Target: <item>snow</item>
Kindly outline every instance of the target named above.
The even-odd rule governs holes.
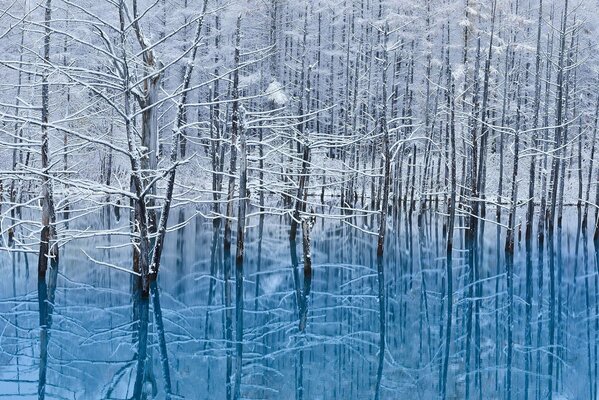
[[[265,92],[269,101],[273,102],[276,106],[281,107],[288,103],[289,99],[285,92],[281,83],[275,80],[270,83]]]

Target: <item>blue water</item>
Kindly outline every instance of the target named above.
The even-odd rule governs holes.
[[[300,234],[294,257],[288,238],[288,222],[285,218],[271,216],[250,218],[244,267],[243,336],[240,397],[251,399],[368,399],[376,396],[378,378],[380,399],[439,399],[447,309],[445,261],[444,217],[431,211],[418,223],[416,217],[390,220],[384,259],[384,292],[380,292],[376,260],[376,237],[364,231],[376,231],[377,219],[368,218],[343,221],[318,219],[312,233],[313,267],[310,291],[304,303],[301,296],[307,283],[304,275]],[[116,399],[147,398],[226,399],[228,357],[231,365],[231,392],[235,392],[237,344],[226,340],[223,271],[222,231],[213,236],[213,223],[188,211],[175,211],[173,220],[189,223],[177,232],[169,234],[158,283],[148,301],[135,296],[130,274],[96,264],[86,256],[130,269],[131,249],[122,236],[80,238],[62,248],[55,290],[37,278],[37,254],[20,252],[0,253],[0,399],[37,398],[42,385],[47,399]],[[597,255],[591,238],[579,230],[577,209],[570,209],[552,240],[546,239],[541,263],[536,236],[528,253],[523,236],[515,245],[514,277],[512,399],[524,398],[525,376],[529,377],[529,398],[546,398],[549,389],[548,368],[549,354],[555,354],[552,385],[556,398],[581,399],[593,396],[597,381],[598,308]],[[503,227],[498,240],[496,223],[482,224],[476,255],[480,285],[470,285],[468,252],[462,236],[464,221],[457,219],[453,265],[453,314],[446,398],[465,398],[468,379],[470,398],[494,399],[506,397],[508,299],[506,285]],[[526,265],[532,273],[531,348],[526,347]],[[235,269],[233,260],[231,317],[233,342],[236,334]],[[549,347],[550,303],[554,303],[555,346]],[[100,215],[86,222],[96,230],[107,221]],[[302,305],[306,307],[307,321],[302,333],[299,322]],[[554,268],[555,294],[551,297],[550,263]],[[111,228],[126,227],[127,221],[110,221]],[[385,353],[381,354],[381,328],[385,328]],[[381,320],[380,301],[386,306]]]

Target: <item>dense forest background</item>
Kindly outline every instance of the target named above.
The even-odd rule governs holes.
[[[599,194],[594,166],[597,114],[596,27],[592,2],[503,1],[421,2],[352,1],[330,2],[236,2],[140,1],[54,2],[2,1],[2,132],[1,154],[4,244],[15,229],[15,212],[38,208],[40,188],[51,185],[54,213],[79,208],[78,201],[125,204],[143,190],[151,192],[150,202],[161,204],[169,172],[176,170],[173,207],[185,203],[211,203],[211,217],[225,215],[227,199],[238,200],[238,178],[230,195],[228,177],[239,170],[237,155],[241,140],[246,143],[247,199],[269,213],[293,213],[303,185],[311,204],[329,203],[332,218],[380,212],[383,198],[389,197],[389,205],[409,201],[413,210],[428,209],[427,202],[447,201],[455,168],[456,203],[461,212],[482,215],[491,204],[529,206],[526,223],[532,223],[534,211],[560,219],[563,204],[595,205]],[[136,167],[144,179],[139,189],[130,183]],[[24,229],[18,242],[26,246],[36,242]],[[384,176],[390,176],[388,195],[384,193]]]

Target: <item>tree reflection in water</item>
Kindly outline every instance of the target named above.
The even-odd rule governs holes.
[[[505,259],[502,235],[497,249],[497,230],[490,223],[480,228],[476,246],[467,243],[458,229],[448,259],[443,216],[431,213],[408,222],[403,211],[388,233],[384,257],[376,257],[375,239],[354,226],[367,226],[373,221],[353,219],[351,226],[337,221],[319,221],[309,233],[311,258],[307,259],[302,234],[296,242],[289,242],[287,220],[279,217],[250,216],[246,238],[244,299],[235,299],[232,275],[228,279],[230,298],[227,302],[226,260],[223,253],[221,226],[201,217],[190,219],[190,225],[167,238],[162,275],[146,300],[139,296],[137,276],[91,263],[79,248],[96,258],[122,267],[130,260],[130,250],[112,236],[110,252],[98,238],[65,246],[59,265],[51,265],[45,278],[38,281],[27,275],[24,253],[1,254],[0,274],[14,278],[0,281],[0,393],[15,397],[140,399],[147,398],[227,398],[227,380],[232,384],[236,377],[233,333],[237,327],[232,309],[243,300],[243,349],[240,380],[240,398],[370,398],[439,397],[446,374],[446,398],[466,395],[466,349],[470,346],[470,393],[473,398],[488,392],[496,398],[506,394],[508,333],[506,322],[512,320],[511,398],[523,398],[527,387],[530,399],[546,396],[549,388],[583,398],[597,394],[597,266],[599,255],[588,227],[584,227],[571,208],[572,218],[565,218],[559,237],[546,236],[544,242],[519,242],[516,236],[513,261]],[[469,264],[476,261],[478,269],[473,287]],[[513,315],[508,319],[508,295],[513,291]],[[506,262],[513,271],[509,288],[505,272]],[[447,281],[447,263],[452,267],[451,286]],[[128,222],[111,220],[113,228]],[[580,323],[572,323],[575,315],[584,316]],[[471,258],[466,251],[475,248],[478,253]],[[104,215],[96,223],[106,223]]]

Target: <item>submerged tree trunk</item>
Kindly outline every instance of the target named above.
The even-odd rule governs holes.
[[[290,241],[296,241],[298,226],[300,222],[300,214],[306,207],[304,199],[305,195],[305,190],[309,177],[310,144],[308,139],[308,135],[305,133],[306,127],[304,120],[304,92],[308,91],[308,99],[306,108],[308,114],[310,110],[310,69],[308,69],[307,78],[305,80],[305,55],[302,62],[301,78],[302,82],[300,90],[301,91],[299,113],[300,122],[299,126],[298,149],[300,146],[300,140],[305,141],[301,145],[303,147],[302,158],[302,165],[293,214],[291,221],[290,236]],[[303,40],[303,47],[305,52],[307,36],[307,24],[308,12],[306,7],[305,12]]]
[[[158,164],[158,133],[159,129],[158,124],[158,108],[159,90],[161,86],[163,64],[157,58],[155,51],[155,46],[149,43],[140,28],[138,17],[138,9],[137,0],[133,0],[133,20],[132,25],[142,52],[144,68],[142,72],[144,76],[143,83],[143,92],[136,96],[142,113],[141,148],[143,155],[141,159],[141,167],[146,173],[156,171]],[[153,184],[151,177],[146,176],[144,180],[146,185],[150,185],[147,205],[148,229],[150,233],[155,233],[157,229],[156,212],[154,208],[156,191],[155,181]]]
[[[447,386],[451,340],[451,335],[453,312],[453,241],[456,207],[456,201],[457,181],[456,172],[457,168],[455,134],[455,102],[454,93],[455,87],[451,77],[451,70],[448,70],[448,82],[447,105],[450,111],[450,120],[448,126],[449,139],[451,147],[450,190],[447,207],[448,218],[446,234],[446,278],[447,310],[445,336],[443,361],[441,375],[441,397],[443,400],[447,398]],[[449,61],[449,49],[448,51],[447,62]]]
[[[588,219],[588,213],[592,180],[594,161],[596,149],[596,142],[598,125],[599,117],[599,95],[596,100],[594,116],[592,140],[590,160],[587,178],[587,185],[585,197],[584,202],[584,208],[582,222],[582,228],[586,230]]]
[[[235,274],[236,290],[236,371],[235,376],[234,399],[239,399],[241,395],[240,392],[242,373],[243,351],[243,321],[244,299],[243,286],[244,274],[243,270],[244,256],[247,197],[247,165],[246,142],[242,112],[240,108],[239,95],[239,68],[240,62],[241,16],[238,16],[237,21],[234,57],[235,68],[233,74],[233,83],[232,96],[233,100],[232,111],[232,136],[239,137],[240,149],[239,192],[236,256],[236,270]]]
[[[52,328],[52,319],[54,308],[58,274],[58,261],[52,258],[51,263],[50,272],[48,276],[47,283],[44,276],[38,276],[38,295],[39,317],[40,339],[40,353],[38,383],[38,400],[45,400],[47,382],[48,360],[48,350],[50,337],[50,333]]]
[[[564,91],[566,84],[564,61],[566,44],[568,8],[568,0],[565,0],[565,3],[561,25],[560,40],[560,46],[558,62],[558,66],[556,102],[556,115],[554,145],[554,152],[551,173],[551,203],[548,213],[548,220],[550,235],[552,233],[556,217],[557,195],[559,188],[559,177],[561,157],[566,152],[562,149],[564,109],[565,98]],[[551,371],[552,362],[550,357],[549,368]]]
[[[389,32],[388,24],[386,23],[384,33],[382,71],[383,76],[382,91],[382,109],[380,113],[379,121],[383,142],[383,160],[384,166],[383,173],[382,202],[380,214],[380,222],[378,234],[377,255],[382,256],[384,249],[386,229],[386,223],[388,208],[389,193],[391,174],[390,168],[391,164],[391,157],[387,119],[387,72],[389,64],[388,59],[388,51],[387,47]]]
[[[515,230],[515,223],[518,194],[518,182],[519,140],[520,130],[519,132],[520,106],[519,89],[518,92],[518,104],[516,128],[514,136],[514,159],[513,164],[511,206],[508,221],[508,225],[505,248],[506,260],[506,278],[508,295],[507,304],[507,362],[506,393],[507,399],[512,399],[512,394],[513,345],[513,329],[514,307],[514,286],[513,282],[514,268],[514,252]]]
[[[311,241],[310,233],[314,224],[314,217],[309,217],[302,220],[302,239],[303,259],[304,263],[303,270],[303,284],[300,295],[298,298],[300,343],[299,356],[299,368],[297,380],[297,389],[298,399],[303,399],[304,389],[304,381],[303,377],[304,365],[304,347],[306,343],[305,333],[308,317],[308,303],[311,289],[312,279],[312,264]]]
[[[538,143],[537,135],[537,129],[539,125],[539,115],[541,103],[540,101],[541,91],[541,84],[540,80],[541,76],[541,36],[543,5],[543,1],[539,0],[539,6],[537,26],[537,39],[535,62],[535,75],[533,109],[533,118],[532,127],[533,131],[532,142],[532,146],[536,147]],[[534,194],[535,180],[536,158],[536,151],[534,151],[530,161],[529,174],[529,181],[528,202],[526,217],[526,230],[525,235],[528,240],[532,235],[532,227],[534,216]],[[527,373],[525,377],[525,385],[528,389],[528,382],[529,378]],[[528,399],[528,390],[524,394]]]
[[[41,278],[45,278],[49,258],[53,258],[57,263],[59,252],[56,242],[56,216],[52,188],[52,184],[49,174],[50,165],[49,158],[50,154],[49,145],[48,127],[49,117],[49,85],[48,81],[49,69],[51,65],[50,58],[50,35],[51,31],[50,26],[52,5],[51,0],[46,0],[45,7],[44,28],[44,61],[45,65],[42,74],[42,80],[41,95],[42,99],[41,134],[42,198],[42,225],[38,263],[38,274]]]
[[[158,275],[164,242],[173,194],[176,174],[177,149],[182,135],[181,131],[185,121],[185,109],[193,71],[194,63],[197,53],[197,48],[199,44],[203,21],[208,1],[204,0],[202,14],[199,20],[195,33],[191,59],[188,63],[185,70],[181,94],[177,108],[177,114],[173,128],[170,159],[172,165],[169,171],[168,176],[165,198],[161,211],[157,234],[153,250],[151,263],[149,269],[150,279],[155,280]]]

